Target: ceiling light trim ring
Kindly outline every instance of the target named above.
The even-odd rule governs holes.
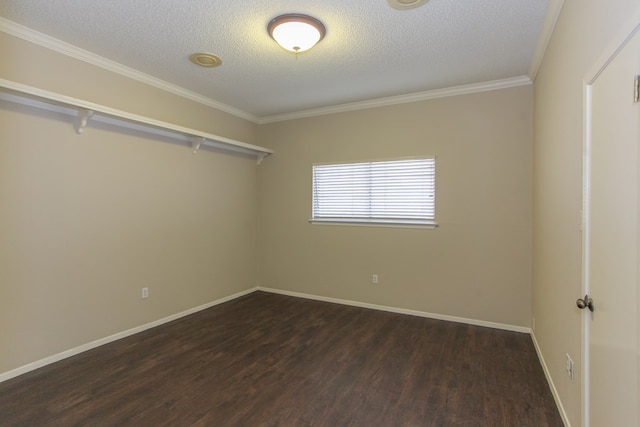
[[[222,64],[222,59],[216,55],[210,53],[198,52],[199,53],[194,53],[189,56],[189,60],[195,64],[207,68],[211,68],[219,66]]]
[[[407,10],[417,8],[427,3],[430,0],[387,0],[388,4],[393,8],[397,10]]]
[[[289,51],[296,53],[300,53],[310,49],[323,39],[326,33],[326,29],[323,23],[319,20],[308,15],[297,13],[291,13],[278,16],[270,21],[267,26],[267,30],[271,38],[275,40],[280,46]],[[289,24],[301,24],[307,30],[313,28],[318,34],[314,34],[312,40],[292,40],[299,34],[291,35],[287,34],[285,35],[280,33],[287,26],[292,26]]]

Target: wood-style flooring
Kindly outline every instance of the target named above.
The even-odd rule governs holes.
[[[265,293],[257,292],[78,355],[0,384],[0,426],[447,426],[563,426],[529,335],[524,334]]]

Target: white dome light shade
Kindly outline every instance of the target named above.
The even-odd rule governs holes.
[[[284,48],[291,51],[298,52],[306,51],[315,45],[320,39],[320,32],[314,27],[305,23],[299,22],[286,22],[274,28],[272,35],[273,38]]]
[[[318,20],[307,15],[295,14],[289,14],[287,15],[282,15],[273,19],[268,25],[268,31],[270,35],[280,46],[289,51],[297,53],[303,52],[310,49],[324,37],[326,31],[324,25]]]

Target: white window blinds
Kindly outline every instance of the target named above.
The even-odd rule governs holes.
[[[435,225],[435,158],[367,162],[344,164],[313,165],[313,196],[312,221],[361,222],[368,222]]]

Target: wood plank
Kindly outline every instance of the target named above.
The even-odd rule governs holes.
[[[83,353],[0,384],[0,424],[4,426],[130,425],[141,426],[183,425],[213,426],[563,426],[529,336],[518,333],[258,292]]]

